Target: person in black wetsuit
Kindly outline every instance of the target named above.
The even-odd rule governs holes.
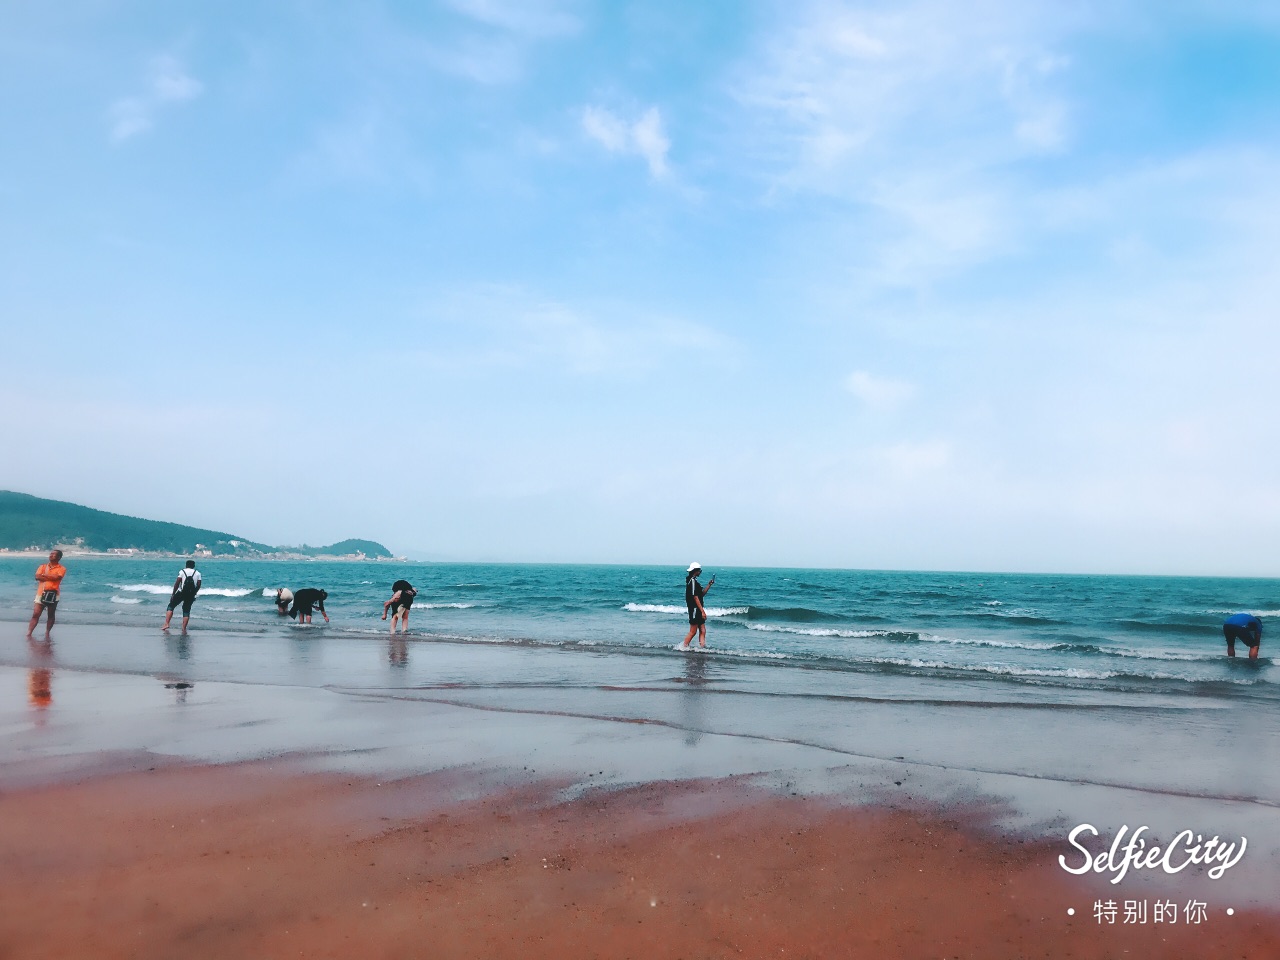
[[[298,619],[299,623],[311,623],[312,619],[313,608],[317,606],[327,624],[329,619],[324,607],[324,601],[327,597],[327,591],[314,588],[303,588],[295,592],[293,598],[293,606],[289,611],[288,616]]]
[[[401,632],[407,632],[407,622],[410,609],[417,591],[408,581],[402,579],[396,581],[393,585],[393,595],[384,605],[382,619],[386,621],[388,609],[391,609],[391,619],[390,632],[395,634],[397,618],[401,623]]]
[[[701,573],[701,565],[695,562],[688,567],[686,578],[686,603],[688,610],[690,628],[679,649],[688,650],[695,632],[699,635],[699,644],[701,648],[706,648],[706,612],[702,602],[705,595],[715,583],[714,575],[704,589],[697,579]]]
[[[1223,625],[1223,630],[1229,657],[1236,657],[1235,644],[1237,640],[1242,640],[1249,649],[1249,658],[1256,660],[1259,654],[1262,630],[1262,622],[1256,617],[1247,613],[1239,613],[1227,618]]]

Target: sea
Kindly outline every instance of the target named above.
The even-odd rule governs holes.
[[[554,651],[563,656],[539,660],[544,681],[589,675],[593,682],[625,681],[635,673],[628,665],[693,656],[711,664],[749,664],[755,687],[925,699],[1057,702],[1192,702],[1206,696],[1272,704],[1280,687],[1266,634],[1259,661],[1226,658],[1221,623],[1231,613],[1250,611],[1266,622],[1280,616],[1280,581],[1273,579],[925,572],[707,567],[701,582],[716,581],[706,599],[708,650],[685,655],[676,649],[687,631],[683,567],[211,559],[200,563],[204,586],[192,613],[190,667],[205,661],[216,678],[237,679],[233,664],[251,665],[255,676],[278,677],[280,665],[298,660],[294,641],[323,645],[326,655],[305,658],[333,682],[359,681],[366,646],[387,636],[381,610],[395,579],[406,578],[419,589],[399,666],[429,673],[442,659],[429,651],[455,645],[498,645]],[[111,626],[147,635],[159,628],[180,560],[68,557],[58,623]],[[0,558],[0,618],[18,622],[29,616],[36,559]],[[281,586],[325,588],[330,622],[301,626],[275,612],[274,595]],[[111,667],[110,650],[100,650],[90,666]]]

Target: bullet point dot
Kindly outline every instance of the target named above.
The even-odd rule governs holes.
[[[1234,909],[1232,908],[1227,908],[1226,912],[1228,916],[1230,916],[1234,915]]]
[[[1075,912],[1074,908],[1068,908],[1067,911],[1068,916],[1074,916]]]

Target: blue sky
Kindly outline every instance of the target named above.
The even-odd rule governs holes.
[[[1275,403],[1280,202],[1280,15],[1272,4],[1244,2],[592,2],[588,0],[219,3],[6,2],[0,34],[0,401],[0,486],[282,543],[368,536],[420,558],[831,566],[885,568],[1280,574]]]

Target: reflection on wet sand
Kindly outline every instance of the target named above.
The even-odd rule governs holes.
[[[182,704],[186,703],[188,691],[193,688],[194,684],[183,680],[171,680],[164,683],[166,689],[174,690],[175,696],[175,703]],[[164,680],[165,678],[159,678]]]
[[[707,657],[697,653],[691,653],[685,656],[684,675],[677,680],[686,686],[681,696],[681,724],[685,730],[684,743],[690,746],[696,745],[701,739],[705,713],[702,687],[708,683],[707,674]]]
[[[42,712],[52,706],[52,681],[53,641],[48,638],[40,640],[28,638],[29,659],[28,680],[28,694],[29,704],[38,711]]]
[[[388,642],[388,661],[391,666],[398,668],[405,668],[408,664],[408,647],[407,642],[402,636],[399,638],[392,637]]]

